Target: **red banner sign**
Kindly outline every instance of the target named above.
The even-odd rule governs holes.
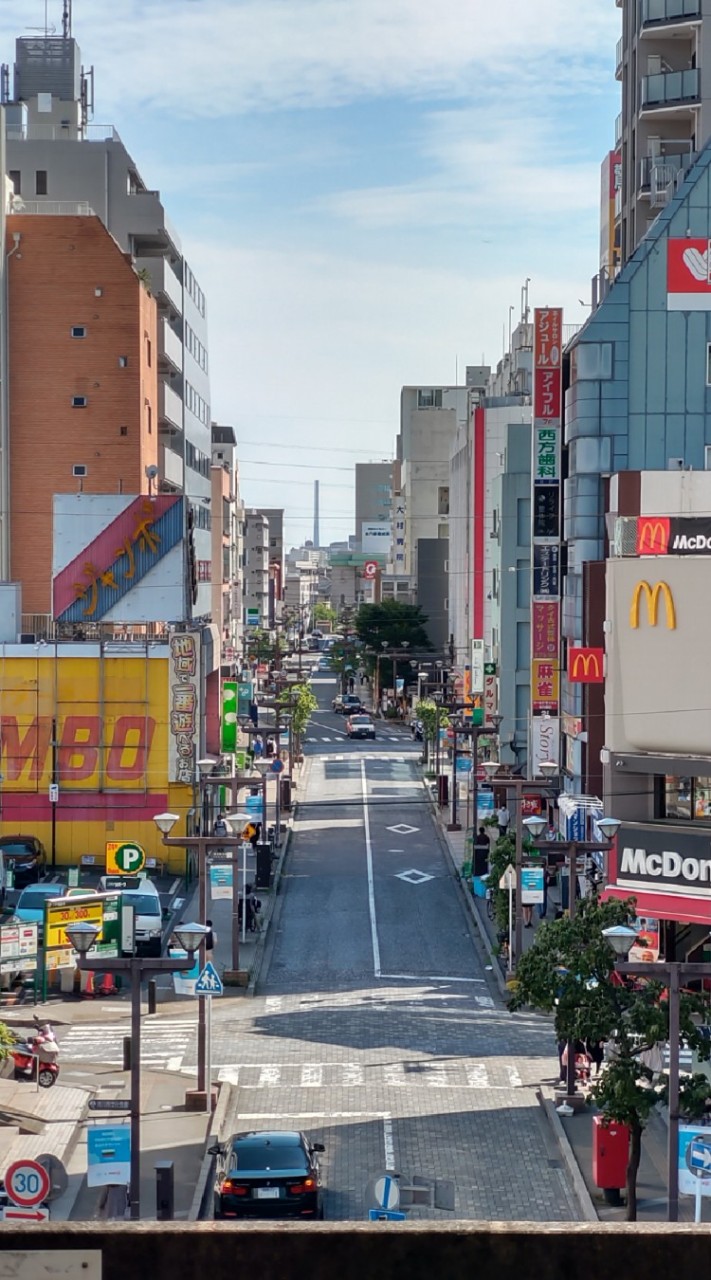
[[[560,425],[562,414],[562,338],[563,316],[562,308],[536,308],[534,314],[534,422],[539,425]]]
[[[544,659],[557,658],[559,649],[559,603],[555,600],[545,602],[537,601],[532,601],[532,657]]]
[[[569,647],[568,652],[568,678],[571,683],[604,683],[604,652],[603,648],[577,647]]]

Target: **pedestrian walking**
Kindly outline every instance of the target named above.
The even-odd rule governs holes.
[[[505,802],[504,804],[497,809],[497,819],[499,834],[499,836],[506,836],[511,819],[511,815]]]
[[[488,866],[490,854],[490,843],[486,828],[480,825],[474,844],[473,851],[473,875],[482,878],[488,874]]]
[[[252,750],[254,758],[258,759],[262,757],[264,750],[264,744],[261,735],[258,733],[254,735],[252,743]]]
[[[207,963],[212,963],[213,957],[213,953],[217,938],[216,932],[213,928],[212,921],[208,919],[206,923],[208,931],[205,937],[205,954]]]

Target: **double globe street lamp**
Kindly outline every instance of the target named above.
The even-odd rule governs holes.
[[[140,1136],[141,1048],[141,987],[144,976],[158,973],[187,971],[193,967],[196,953],[204,941],[207,930],[202,923],[181,924],[173,932],[181,948],[187,952],[187,958],[164,957],[146,958],[135,955],[111,958],[89,954],[101,932],[101,928],[88,922],[79,922],[68,927],[65,934],[77,954],[80,970],[129,974],[131,991],[130,1162],[129,1198],[131,1219],[140,1219]]]

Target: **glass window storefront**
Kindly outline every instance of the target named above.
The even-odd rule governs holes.
[[[667,776],[665,780],[664,797],[664,817],[689,821],[702,821],[711,822],[711,778],[707,777],[694,778]]]

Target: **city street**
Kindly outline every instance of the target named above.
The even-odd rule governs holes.
[[[376,741],[351,743],[344,735],[345,721],[329,709],[336,681],[315,676],[313,686],[321,705],[309,726],[294,834],[272,923],[257,997],[213,1001],[213,1065],[216,1078],[236,1084],[240,1128],[297,1127],[325,1145],[326,1217],[358,1220],[365,1215],[364,1189],[370,1177],[388,1167],[403,1174],[452,1179],[456,1185],[456,1217],[491,1220],[576,1220],[579,1211],[535,1095],[539,1082],[552,1079],[558,1064],[548,1023],[534,1016],[508,1015],[485,965],[431,816],[418,765],[420,748],[404,727],[378,722]],[[169,1010],[146,1023],[144,1058],[152,1069],[192,1075],[195,1068],[194,1022],[189,1015],[171,1016]],[[100,1028],[99,1022],[72,1028],[63,1038],[64,1070],[88,1072],[92,1060],[120,1066],[124,1024]],[[416,1209],[411,1217],[446,1216],[436,1210]]]

